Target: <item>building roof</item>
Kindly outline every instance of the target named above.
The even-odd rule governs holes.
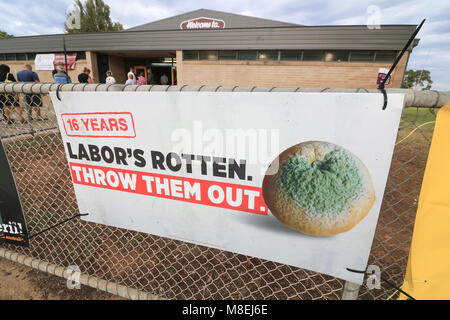
[[[300,26],[296,24],[272,20],[241,15],[206,9],[197,10],[178,15],[149,23],[130,28],[123,31],[144,31],[167,30],[176,30],[180,29],[180,24],[185,21],[202,17],[222,20],[226,22],[225,28],[229,29],[234,28],[250,28],[273,27]]]
[[[340,50],[401,50],[415,29],[417,25],[383,25],[378,29],[369,29],[366,25],[352,26],[304,26],[202,9],[119,32],[85,33],[17,37],[0,39],[0,53],[34,53],[59,52],[63,51],[63,38],[65,38],[67,51],[87,51],[110,52],[114,51],[185,50],[235,50],[268,49],[297,49],[312,50],[317,49]],[[180,30],[180,23],[193,18],[199,18],[199,15],[214,19],[223,20],[225,28]],[[410,50],[417,44],[417,40],[411,45]]]

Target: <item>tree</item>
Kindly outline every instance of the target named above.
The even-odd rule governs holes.
[[[0,30],[0,38],[11,38],[14,37],[6,32]]]
[[[433,82],[431,79],[430,70],[426,70],[422,69],[424,70],[407,70],[405,73],[404,80],[403,78],[402,88],[422,88],[422,90],[430,90]]]
[[[80,22],[79,28],[72,28],[66,21],[65,26],[66,33],[100,32],[104,32],[117,31],[123,30],[123,25],[118,22],[113,22],[110,16],[110,7],[101,0],[87,0],[83,3],[79,0],[75,0],[74,6],[77,12],[79,12],[80,16],[79,22]],[[69,13],[68,18],[69,20],[70,15]]]

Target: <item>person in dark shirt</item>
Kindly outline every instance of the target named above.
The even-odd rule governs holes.
[[[4,94],[0,94],[0,111],[4,119],[6,116],[7,123],[11,124],[12,122],[10,111],[13,107],[20,118],[21,124],[26,122],[22,114],[22,109],[21,109],[18,96],[15,94],[10,94],[6,93]],[[4,64],[0,64],[0,82],[16,82],[15,77],[10,72],[10,67]]]
[[[42,98],[40,94],[26,94],[25,97],[28,112],[30,119],[32,116],[32,110],[34,109],[36,113],[38,120],[42,120],[41,112],[42,102]],[[40,81],[37,73],[32,70],[32,66],[29,64],[24,65],[24,70],[20,71],[17,75],[18,81],[25,82],[38,82]]]
[[[33,71],[31,66],[30,64],[26,64],[24,67],[24,69],[18,72],[17,75],[17,80],[21,82],[39,82],[39,78],[36,72]]]
[[[85,67],[83,71],[83,72],[78,75],[78,79],[79,83],[91,83],[93,82],[91,77],[90,76],[90,69],[89,69]]]

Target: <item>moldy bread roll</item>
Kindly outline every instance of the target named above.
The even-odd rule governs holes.
[[[266,174],[263,181],[263,192],[264,200],[274,216],[283,223],[291,228],[306,234],[317,236],[329,236],[348,231],[363,219],[369,212],[375,200],[375,192],[371,177],[365,165],[354,155],[340,146],[328,142],[311,141],[298,144],[284,151],[272,162],[271,167],[275,166],[279,163],[279,171],[273,175]],[[273,168],[269,167],[268,172]]]

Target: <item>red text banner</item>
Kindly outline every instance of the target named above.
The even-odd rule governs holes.
[[[136,171],[89,165],[74,163],[70,163],[71,172],[74,183],[89,186],[133,193],[169,199],[234,210],[258,214],[267,215],[268,209],[264,202],[261,188],[213,181],[158,174]]]
[[[132,138],[136,137],[133,117],[131,113],[127,112],[121,112],[101,113],[65,113],[61,114],[62,120],[66,134],[70,137],[102,137],[106,138],[111,137]]]

